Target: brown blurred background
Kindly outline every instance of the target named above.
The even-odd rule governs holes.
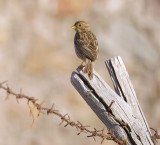
[[[55,103],[55,107],[60,110],[63,114],[68,113],[74,121],[78,120],[85,125],[89,125],[101,130],[104,126],[97,118],[81,97],[75,90],[70,82],[70,76],[72,72],[81,62],[76,56],[74,50],[73,39],[75,32],[70,28],[76,20],[85,20],[90,23],[92,30],[96,35],[99,42],[100,51],[99,58],[94,66],[96,70],[105,80],[111,84],[104,62],[108,58],[120,55],[124,61],[134,86],[140,103],[150,126],[154,128],[160,129],[160,35],[160,0],[79,0],[23,0],[0,0],[0,82],[7,80],[10,87],[18,93],[21,87],[24,93],[37,98],[41,101],[45,101],[44,105],[49,107],[53,103]],[[58,126],[60,119],[56,117],[43,115],[36,119],[34,124],[31,128],[32,121],[27,104],[24,100],[20,100],[19,105],[11,95],[9,100],[5,101],[5,93],[0,89],[0,145],[79,145],[99,145],[100,141],[97,137],[97,143],[91,138],[87,138],[85,134],[78,137],[76,129],[70,127],[64,128]],[[102,144],[108,144],[113,145],[113,142],[106,141]]]

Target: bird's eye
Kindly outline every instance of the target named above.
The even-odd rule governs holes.
[[[79,27],[81,27],[81,24],[79,24]]]

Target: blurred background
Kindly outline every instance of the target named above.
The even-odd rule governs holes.
[[[49,107],[55,102],[55,108],[64,114],[68,113],[73,121],[79,121],[85,125],[89,125],[101,130],[104,126],[81,97],[75,90],[70,82],[70,75],[78,66],[82,62],[75,56],[73,40],[75,32],[70,27],[78,20],[84,20],[90,23],[92,30],[97,37],[100,49],[99,59],[95,62],[95,70],[111,85],[111,81],[104,63],[105,60],[118,55],[122,57],[128,71],[138,97],[140,103],[150,127],[156,128],[160,130],[160,42],[160,1],[158,0],[73,0],[0,0],[0,82],[7,80],[10,87],[18,93],[21,87],[24,94],[38,98],[40,102],[44,101],[44,105]],[[42,115],[36,119],[32,127],[32,121],[26,101],[22,100],[17,104],[15,98],[11,96],[6,102],[4,90],[0,90],[0,145],[81,145],[99,145],[101,140],[97,139],[96,143],[92,138],[87,138],[85,134],[78,136],[75,128],[58,126],[60,119],[54,116],[50,116]],[[106,141],[102,144],[107,144],[114,145],[113,141]]]

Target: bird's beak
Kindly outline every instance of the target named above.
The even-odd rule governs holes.
[[[76,26],[74,25],[73,24],[72,29],[76,30]]]

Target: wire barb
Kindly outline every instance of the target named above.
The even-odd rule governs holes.
[[[156,145],[157,141],[158,143],[157,139],[160,139],[160,135],[158,134],[158,130],[157,129],[149,128],[154,131],[154,133],[151,137],[152,141],[153,141],[154,145]]]
[[[75,122],[71,120],[69,115],[68,114],[62,115],[59,111],[54,109],[54,104],[52,104],[52,106],[50,108],[44,107],[44,101],[40,103],[38,103],[38,99],[34,98],[35,97],[28,96],[22,93],[22,89],[21,88],[19,93],[16,93],[10,89],[10,88],[6,82],[8,81],[3,81],[5,82],[0,83],[0,89],[4,90],[6,92],[6,96],[5,100],[9,99],[9,96],[14,96],[17,101],[17,103],[19,103],[19,99],[23,99],[26,100],[29,108],[30,114],[32,117],[32,125],[34,124],[35,120],[34,114],[33,111],[36,108],[38,112],[37,118],[38,116],[39,118],[40,114],[44,114],[46,112],[47,115],[52,114],[60,118],[61,120],[62,121],[58,124],[61,125],[64,123],[67,123],[63,126],[66,127],[68,126],[75,127],[79,132],[76,134],[79,135],[82,133],[91,134],[86,136],[88,137],[92,137],[96,142],[96,137],[100,137],[102,139],[101,144],[105,141],[103,140],[112,140],[116,142],[121,145],[122,143],[122,141],[118,140],[115,136],[114,134],[109,131],[107,132],[109,133],[104,133],[104,127],[102,130],[98,130],[95,128],[92,130],[88,129],[89,125],[84,126],[79,121]],[[108,107],[110,108],[114,102],[111,102],[110,106]],[[88,92],[91,93],[92,93],[92,91]],[[4,85],[5,83],[6,85],[6,86]],[[33,107],[33,108],[31,107],[32,105]],[[156,132],[155,134],[157,135]]]

